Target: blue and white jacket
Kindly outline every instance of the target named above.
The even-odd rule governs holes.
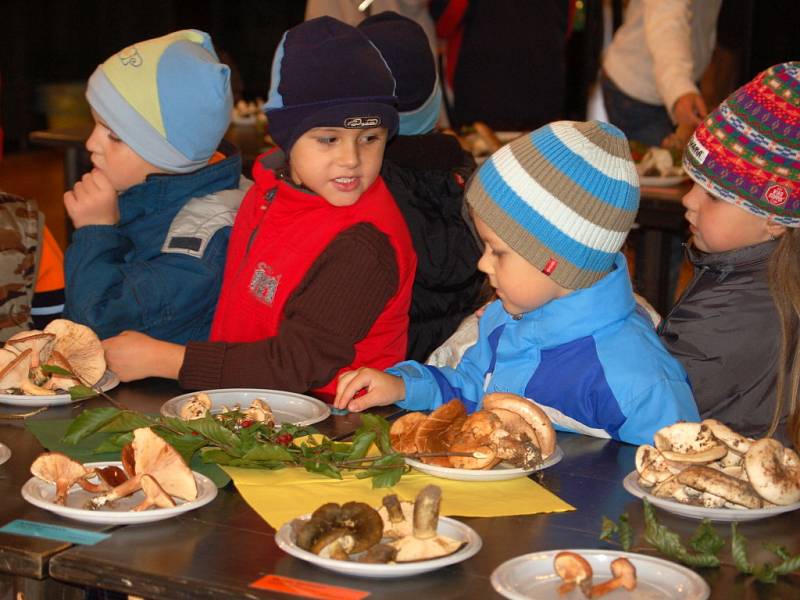
[[[624,257],[619,253],[613,271],[591,287],[572,292],[516,319],[506,313],[500,301],[491,303],[480,320],[478,342],[467,350],[457,368],[427,366],[411,361],[400,363],[386,372],[403,377],[407,397],[397,404],[408,410],[431,410],[453,398],[461,398],[470,413],[479,409],[484,395],[493,392],[514,393],[535,401],[552,419],[556,429],[612,438],[634,444],[652,443],[654,432],[679,420],[698,421],[699,417],[686,374],[680,364],[665,350],[649,319],[637,311]]]
[[[231,146],[223,142],[227,158],[188,174],[150,174],[143,183],[134,186],[119,196],[120,222],[116,225],[89,225],[75,231],[65,256],[65,316],[92,328],[102,340],[128,329],[138,331],[159,339],[183,344],[190,340],[207,340],[222,281],[230,229],[245,190],[240,190],[241,164],[240,154]]]

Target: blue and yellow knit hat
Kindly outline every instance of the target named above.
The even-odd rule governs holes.
[[[582,122],[559,121],[549,124],[513,141],[496,152],[481,166],[466,190],[467,202],[481,219],[510,247],[564,288],[575,289],[590,287],[609,272],[636,216],[639,202],[639,180],[626,138],[622,132],[612,125],[598,121]]]
[[[191,172],[205,165],[216,150],[229,124],[233,101],[231,92],[229,67],[220,63],[208,34],[198,30],[184,30],[138,43],[124,49],[99,65],[89,80],[86,95],[90,105],[115,134],[146,161],[167,172],[180,173]]]

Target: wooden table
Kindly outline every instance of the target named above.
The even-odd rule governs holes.
[[[328,572],[288,556],[275,546],[274,531],[250,508],[232,486],[224,488],[210,505],[163,522],[116,528],[110,538],[93,546],[68,546],[13,536],[0,536],[0,572],[9,574],[26,584],[39,583],[39,597],[32,593],[25,598],[67,598],[66,593],[80,593],[81,586],[106,589],[151,598],[284,598],[288,596],[251,589],[248,584],[269,573],[369,591],[375,599],[442,598],[497,598],[489,579],[493,570],[507,559],[530,552],[566,548],[608,548],[598,537],[603,515],[616,519],[623,512],[628,512],[636,531],[643,531],[641,503],[624,491],[621,481],[633,467],[634,446],[572,434],[559,434],[559,443],[565,454],[564,460],[540,474],[540,483],[579,510],[565,513],[497,518],[461,518],[481,535],[484,546],[476,556],[460,564],[408,579],[380,581],[348,577]],[[27,466],[40,449],[32,436],[18,426],[0,428],[1,439],[15,452],[10,462],[0,466],[0,484],[7,500],[0,505],[0,523],[19,517],[47,521],[59,520],[46,512],[24,505],[18,497],[20,485],[27,479]],[[712,598],[728,600],[739,598],[800,598],[800,578],[784,579],[777,586],[750,585],[730,567],[702,572],[712,588]],[[795,512],[754,523],[742,524],[739,529],[751,542],[751,558],[761,560],[768,556],[757,548],[759,540],[785,545],[792,553],[800,553],[800,529]],[[152,412],[180,391],[171,381],[151,380],[118,387],[111,395],[133,409]],[[359,423],[357,415],[330,418],[319,429],[337,437],[351,432]],[[699,523],[658,511],[661,522],[687,538]],[[62,418],[76,415],[81,407],[67,407],[50,410],[37,418]],[[727,539],[730,528],[722,523],[716,527]],[[87,406],[103,406],[103,400],[92,400]],[[58,588],[59,597],[53,589],[61,581],[69,587]],[[85,524],[61,521],[65,524],[85,528]]]

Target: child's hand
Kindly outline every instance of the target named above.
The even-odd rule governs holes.
[[[77,182],[72,190],[66,192],[63,196],[65,207],[76,229],[89,225],[115,225],[119,220],[118,194],[106,176],[96,168],[82,177],[81,181]]]
[[[339,377],[336,396],[334,400],[334,407],[338,409],[347,409],[353,412],[359,412],[372,406],[381,406],[388,405],[401,400],[405,397],[405,388],[403,379],[372,368],[361,368],[354,371],[345,372]],[[359,393],[362,389],[366,389],[366,393]]]
[[[184,359],[185,347],[180,345],[158,340],[144,334],[132,331],[125,331],[120,334],[102,341],[108,368],[119,376],[121,381],[131,381],[153,376],[177,379]]]

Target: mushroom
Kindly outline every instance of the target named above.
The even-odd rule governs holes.
[[[593,573],[591,565],[580,555],[574,552],[567,551],[557,552],[554,558],[554,568],[557,574],[563,581],[558,590],[559,594],[565,594],[570,592],[578,585],[585,596],[589,596],[589,592],[592,583]]]
[[[89,491],[99,491],[94,484],[87,482],[86,478],[94,475],[94,470],[88,469],[78,462],[59,452],[48,452],[39,455],[32,464],[30,470],[34,476],[57,487],[54,503],[64,505],[69,489],[75,484],[79,484]]]
[[[753,442],[745,455],[745,467],[750,483],[755,491],[764,499],[774,504],[784,506],[800,501],[800,459],[796,452],[783,446],[780,442],[771,438],[765,438]]]
[[[142,489],[145,494],[145,499],[138,505],[131,510],[138,512],[146,510],[153,507],[162,508],[174,508],[176,504],[169,494],[167,494],[154,478],[149,475],[143,475],[140,480],[140,484]]]
[[[65,375],[56,373],[52,373],[46,382],[42,384],[46,389],[55,390],[68,390],[72,387],[81,383],[76,375]],[[53,351],[47,361],[48,364],[60,367],[65,370],[71,373],[73,368],[60,352]]]
[[[640,482],[648,487],[658,484],[667,480],[674,475],[673,471],[660,451],[651,445],[643,444],[638,447],[635,456],[635,466],[640,478]]]
[[[529,469],[542,464],[541,452],[536,443],[526,436],[522,439],[517,436],[512,434],[505,429],[497,429],[490,434],[489,439],[495,450],[498,458],[520,468]]]
[[[463,544],[462,542],[439,534],[437,532],[442,489],[434,485],[427,485],[419,493],[414,503],[413,534],[402,538],[390,543],[397,551],[396,562],[407,562],[433,559],[451,554],[459,549]]]
[[[462,402],[457,399],[453,399],[436,409],[421,422],[415,431],[415,443],[418,453],[443,453],[448,451],[453,432],[459,430],[466,417],[466,410]],[[440,457],[425,457],[420,459],[426,463],[446,467],[452,466],[447,456]]]
[[[592,586],[588,596],[592,598],[597,598],[618,588],[621,587],[631,592],[637,586],[636,570],[633,564],[627,558],[621,557],[611,562],[610,566],[613,578],[609,580]]]
[[[686,490],[686,487],[678,481],[676,476],[673,476],[657,484],[653,487],[652,494],[655,496],[665,498],[672,498],[677,501],[682,503],[689,504],[693,502]]]
[[[751,442],[749,439],[736,432],[723,423],[715,419],[705,419],[700,423],[709,429],[714,437],[725,445],[735,454],[740,456],[746,453],[750,446]]]
[[[380,543],[371,547],[358,562],[377,564],[384,564],[394,562],[396,558],[397,552],[396,548],[388,544]]]
[[[211,408],[212,402],[207,393],[199,392],[187,400],[179,410],[179,417],[184,420],[192,420],[202,418],[206,416]]]
[[[510,411],[519,415],[531,426],[535,433],[535,442],[540,449],[543,459],[547,459],[556,449],[556,435],[550,419],[544,411],[533,401],[514,394],[495,392],[484,397],[482,405],[484,409],[492,411],[496,409],[502,409]]]
[[[694,489],[721,497],[732,503],[750,508],[761,508],[763,503],[761,499],[747,482],[738,479],[713,468],[700,465],[693,465],[680,472],[677,476],[679,482]],[[704,502],[709,500],[705,497]]]
[[[382,506],[377,510],[383,522],[383,536],[391,538],[401,538],[413,534],[413,523],[414,503],[406,501],[400,501],[396,494],[384,496],[382,502]]]
[[[464,431],[457,436],[450,445],[449,450],[455,453],[471,453],[471,456],[449,456],[449,466],[464,469],[489,469],[498,464],[501,460],[497,455],[496,449],[488,436],[481,438],[476,438],[472,432],[468,431]]]
[[[426,415],[420,412],[411,412],[396,419],[392,424],[390,428],[390,441],[392,448],[398,452],[405,453],[413,453],[417,452],[417,448],[415,440],[416,431],[420,424],[427,419]]]
[[[377,511],[365,503],[357,502],[349,502],[341,505],[334,503],[327,503],[319,507],[311,516],[309,520],[297,527],[295,534],[295,543],[301,548],[315,553],[321,556],[346,560],[348,555],[364,551],[381,541],[383,533],[383,522]]]
[[[262,423],[270,427],[275,426],[275,422],[273,414],[269,406],[262,399],[254,399],[249,408],[245,412],[245,418]]]
[[[65,319],[55,319],[45,327],[44,332],[52,334],[56,337],[54,351],[59,352],[71,367],[70,371],[83,381],[86,385],[93,386],[99,381],[105,372],[106,366],[103,349],[100,341],[96,334],[88,327]]]
[[[32,350],[28,349],[18,354],[6,348],[0,348],[0,390],[20,389],[24,382],[28,382],[28,374],[30,369],[31,355]]]
[[[55,343],[56,337],[51,333],[47,333],[37,330],[30,330],[17,333],[9,338],[6,342],[6,348],[11,347],[18,354],[28,349],[32,350],[31,363],[30,368],[36,369],[49,358]]]

